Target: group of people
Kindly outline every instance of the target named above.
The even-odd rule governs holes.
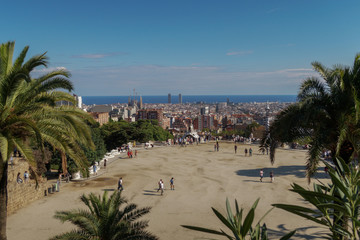
[[[249,149],[245,148],[244,150],[245,156],[247,156],[249,152],[249,155],[251,158],[253,151],[251,147]],[[236,155],[237,153],[237,151],[238,147],[235,143],[234,147],[234,151]]]
[[[20,184],[24,182],[24,183],[28,183],[30,178],[30,173],[29,175],[28,171],[25,171],[23,177],[24,177],[24,181],[21,177],[21,173],[19,172],[18,171],[17,178],[17,183]]]
[[[158,183],[158,188],[157,192],[161,191],[159,192],[161,192],[161,195],[163,195],[164,189],[164,183],[162,179],[160,179]],[[174,185],[174,180],[173,176],[170,180],[170,190],[175,190]]]
[[[164,189],[164,183],[162,179],[160,179],[158,183],[158,188],[157,192],[161,191],[160,192],[162,196],[163,195]],[[121,176],[118,181],[118,191],[123,191],[124,189],[123,184],[123,180]],[[174,182],[174,178],[172,177],[170,180],[170,190],[175,190]]]
[[[260,171],[260,182],[262,182],[264,176],[264,172],[262,168]],[[274,182],[274,178],[273,171],[271,171],[270,174],[269,173],[271,183]]]
[[[133,151],[129,149],[127,152],[128,158],[133,158],[134,156]],[[135,150],[135,158],[137,155],[137,150]]]

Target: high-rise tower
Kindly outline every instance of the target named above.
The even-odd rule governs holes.
[[[267,103],[266,107],[265,111],[266,110],[265,125],[267,133],[269,130],[270,124],[269,120],[270,112],[269,104]]]

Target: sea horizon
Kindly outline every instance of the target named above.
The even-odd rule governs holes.
[[[199,102],[210,104],[214,103],[227,102],[227,101],[235,103],[258,102],[296,102],[297,95],[182,95],[182,103],[201,103]],[[84,104],[89,105],[101,105],[105,104],[128,103],[128,102],[130,96],[82,96],[82,100]],[[142,98],[143,103],[153,104],[157,104],[168,103],[168,95],[143,95]],[[179,103],[179,95],[171,95],[171,103],[175,104]],[[139,101],[140,95],[135,97]],[[133,100],[134,96],[131,96]]]

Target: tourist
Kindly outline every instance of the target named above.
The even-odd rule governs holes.
[[[235,153],[236,155],[237,152],[237,147],[236,143],[234,147]]]
[[[23,183],[23,181],[20,176],[20,172],[18,172],[17,177],[17,182],[18,184]]]
[[[29,182],[29,175],[28,171],[25,171],[24,174],[24,182],[27,183]]]
[[[170,186],[171,190],[174,190],[174,178],[172,177],[170,181]]]
[[[161,181],[160,183],[161,195],[163,195],[164,189],[164,184],[162,180]]]
[[[14,164],[13,157],[13,156],[10,157],[10,163],[12,169]]]
[[[216,143],[217,151],[219,151],[219,142]]]
[[[252,148],[250,148],[249,151],[249,155],[251,158],[252,154]]]
[[[107,159],[105,159],[104,162],[104,169],[106,169],[107,161]]]
[[[93,171],[96,176],[97,174],[97,167],[95,162],[94,161],[93,167]]]
[[[245,153],[245,158],[247,156],[248,150],[246,147],[244,151]]]
[[[123,181],[121,176],[118,181],[118,191],[120,191],[124,190],[123,185]]]
[[[161,190],[162,183],[162,179],[160,179],[158,183],[158,188],[157,192],[159,192],[159,190]]]
[[[271,170],[270,175],[271,183],[274,182],[274,176],[272,171]]]
[[[262,168],[260,171],[260,181],[262,182],[263,177],[264,173]]]

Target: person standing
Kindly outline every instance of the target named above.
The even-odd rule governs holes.
[[[94,161],[93,167],[93,171],[96,176],[97,174],[97,167],[95,162]]]
[[[245,157],[247,157],[248,149],[246,147],[244,151],[245,153]]]
[[[260,172],[260,180],[262,183],[262,181],[264,174],[263,169],[261,169]]]
[[[159,192],[161,190],[162,180],[161,178],[158,183],[158,188],[157,192]]]
[[[171,190],[174,190],[174,180],[173,176],[170,180],[170,186]]]
[[[237,152],[237,147],[236,143],[234,147],[235,153],[236,155]]]
[[[272,171],[271,170],[270,175],[271,183],[274,182],[274,176]]]
[[[23,181],[20,176],[20,172],[18,172],[17,177],[17,182],[18,184],[23,183]]]
[[[104,169],[106,169],[107,163],[107,159],[105,159],[104,162]]]
[[[118,181],[118,191],[120,191],[124,190],[123,185],[123,181],[121,176]]]
[[[164,189],[164,184],[162,180],[161,181],[160,183],[161,195],[163,195]]]
[[[24,182],[27,183],[28,183],[29,179],[29,175],[28,171],[25,171],[24,174]]]
[[[252,154],[252,148],[250,148],[249,151],[249,155],[251,158]]]

